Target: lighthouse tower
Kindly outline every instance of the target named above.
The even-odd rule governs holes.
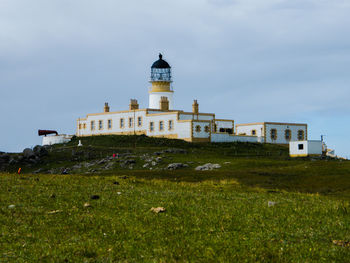
[[[167,100],[168,102],[168,109],[171,110],[173,109],[173,94],[174,92],[171,87],[171,81],[172,83],[171,74],[171,67],[166,61],[162,59],[162,54],[159,54],[159,59],[152,64],[151,71],[151,78],[150,82],[152,85],[149,92],[149,108],[154,109],[160,109],[164,110],[164,101]]]

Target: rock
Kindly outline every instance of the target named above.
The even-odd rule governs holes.
[[[62,210],[55,210],[47,212],[47,214],[54,214],[62,212]]]
[[[41,173],[45,170],[42,168],[40,168],[36,170],[32,173],[36,174]]]
[[[109,163],[105,166],[105,170],[106,168],[107,170],[113,168],[114,164],[115,163],[111,162]]]
[[[14,158],[12,158],[14,157],[10,158],[9,163],[8,161],[9,165],[14,165],[18,163],[18,161]]]
[[[98,195],[93,195],[90,197],[92,200],[96,200],[100,198],[100,196]]]
[[[87,203],[84,203],[84,207],[85,207],[88,208],[86,207],[91,207],[91,204]]]
[[[217,164],[214,164],[208,163],[206,164],[205,164],[201,166],[198,166],[194,169],[198,171],[203,171],[217,169],[221,168],[221,165]]]
[[[121,192],[117,192],[118,195],[121,195]]]
[[[8,208],[10,209],[14,209],[15,207],[15,205],[9,205]]]
[[[180,154],[187,154],[187,151],[183,149],[171,148],[170,148],[163,151],[165,153]]]
[[[128,159],[124,161],[125,166],[126,165],[134,164],[137,162],[133,159]]]
[[[4,153],[5,154],[1,154],[0,157],[0,163],[3,162],[4,163],[9,161],[10,160],[10,156],[8,154]]]
[[[158,163],[162,162],[162,157],[157,157],[156,156],[155,161]]]
[[[163,207],[157,207],[155,208],[153,207],[149,210],[155,213],[159,213],[164,212],[167,210]]]
[[[156,166],[157,164],[157,162],[153,161],[151,163],[152,166]]]
[[[106,162],[106,160],[104,159],[101,160],[97,162],[99,163],[96,163],[99,165],[107,163]]]
[[[179,163],[172,163],[168,165],[167,168],[169,170],[174,170],[187,167],[189,166],[187,164]]]
[[[268,207],[271,207],[276,205],[278,203],[273,201],[268,201]]]
[[[42,157],[48,155],[48,151],[45,147],[38,145],[36,145],[33,149],[34,154],[40,157]]]
[[[55,194],[51,194],[50,197],[50,198],[54,198],[52,199],[56,198],[56,195]]]
[[[27,148],[23,150],[23,156],[28,159],[36,157],[35,156],[35,155],[32,149],[28,148]]]
[[[231,162],[224,162],[224,164],[231,164]]]
[[[71,167],[72,170],[77,170],[82,168],[82,164],[77,164]]]
[[[143,166],[143,168],[148,168],[149,167],[149,163],[145,163]]]

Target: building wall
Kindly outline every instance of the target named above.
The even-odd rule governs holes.
[[[42,145],[51,145],[55,144],[66,143],[70,141],[72,137],[72,135],[68,135],[62,134],[61,135],[51,136],[44,136],[42,139]]]
[[[255,124],[253,125],[246,125],[242,126],[240,125],[236,125],[236,134],[239,135],[253,135],[253,131],[257,132],[256,133],[256,136],[260,136],[258,137],[264,136],[264,125],[262,124]]]
[[[322,141],[308,141],[304,140],[306,141],[293,141],[289,143],[289,152],[291,157],[305,157],[311,155],[321,155],[322,153]],[[299,149],[300,145],[304,146],[303,147],[303,149]]]
[[[285,144],[289,144],[290,141],[298,141],[298,131],[301,130],[304,132],[304,138],[301,140],[307,140],[307,125],[305,124],[287,124],[269,123],[265,123],[265,142],[270,143]],[[291,132],[291,138],[292,139],[288,140],[285,138],[285,132],[288,128]],[[272,129],[275,129],[277,133],[277,137],[274,141],[271,137],[271,133]]]
[[[259,138],[255,136],[246,136],[232,135],[225,133],[212,133],[211,136],[211,141],[214,142],[250,142],[254,143],[258,142],[258,140]]]
[[[179,120],[213,120],[214,118],[214,113],[213,115],[209,114],[201,114],[185,113],[179,113]]]
[[[193,138],[197,138],[208,139],[208,141],[210,141],[210,137],[211,131],[210,133],[211,126],[210,121],[193,121],[192,124],[192,130]],[[207,126],[207,131],[206,129]]]
[[[234,121],[232,120],[218,120],[214,119],[216,120],[214,121],[216,125],[217,131],[218,133],[220,129],[221,128],[232,129],[234,132]]]
[[[160,109],[160,100],[163,96],[168,98],[169,104],[169,110],[170,110],[174,109],[173,92],[150,92],[149,97],[149,108],[152,109]]]
[[[176,138],[190,140],[191,136],[191,121],[178,121],[177,116],[177,112],[171,112],[149,111],[154,113],[148,115],[146,110],[136,110],[134,111],[130,111],[111,113],[95,114],[87,115],[87,118],[78,120],[78,125],[83,129],[77,129],[77,136],[85,136],[109,134],[121,134],[130,135],[135,133],[138,134],[144,134],[150,136]],[[108,120],[112,120],[112,128],[108,130]],[[124,127],[120,128],[120,119],[124,119]],[[95,121],[95,126],[94,130],[91,130],[91,121]],[[153,122],[154,128],[153,132],[150,130],[150,122]],[[139,127],[138,123],[138,117],[141,117],[142,123]],[[99,129],[99,120],[103,123],[102,129]],[[163,121],[163,130],[160,130],[160,121]],[[169,121],[172,120],[172,129],[169,129]],[[129,125],[129,118],[132,118],[132,123],[131,128]],[[83,128],[85,123],[85,129]]]

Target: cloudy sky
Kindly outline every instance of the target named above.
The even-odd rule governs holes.
[[[201,112],[214,112],[218,118],[233,118],[238,123],[268,121],[291,122],[305,122],[309,124],[309,139],[319,139],[323,133],[329,148],[335,148],[338,154],[350,157],[350,141],[348,136],[350,128],[349,108],[350,90],[350,0],[179,0],[175,1],[155,0],[124,1],[114,0],[0,0],[0,106],[1,122],[0,151],[18,151],[41,143],[41,138],[37,136],[37,129],[54,129],[62,133],[74,134],[76,126],[76,119],[89,113],[102,112],[104,102],[109,102],[112,111],[127,109],[130,98],[137,98],[141,107],[147,107],[150,67],[161,51],[173,70],[176,109],[191,110],[192,99],[198,99]]]

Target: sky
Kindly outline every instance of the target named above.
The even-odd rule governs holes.
[[[41,143],[41,139],[37,134],[37,129],[52,129],[65,134],[75,134],[77,119],[89,113],[103,112],[104,103],[108,102],[112,111],[127,110],[130,98],[137,98],[142,108],[148,107],[148,95],[150,68],[160,51],[172,67],[175,108],[190,111],[193,99],[198,99],[200,112],[214,112],[217,118],[234,119],[236,123],[271,121],[308,123],[309,139],[319,139],[323,134],[328,147],[336,150],[336,154],[350,158],[350,114],[349,100],[350,96],[350,0],[176,0],[142,0],[136,1],[98,0],[0,0],[0,151],[17,152]]]

